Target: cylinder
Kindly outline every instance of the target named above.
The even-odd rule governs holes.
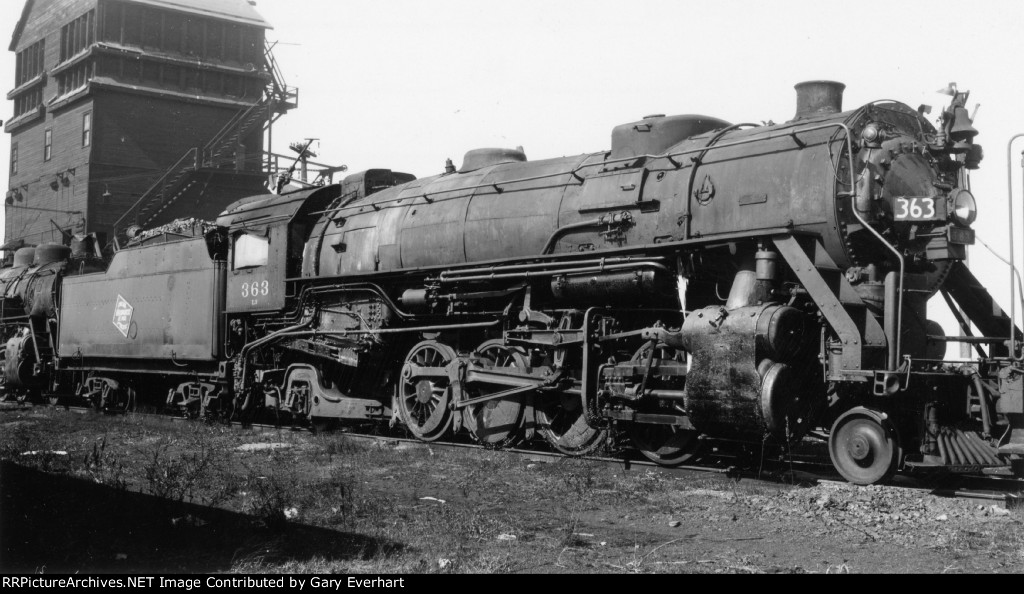
[[[794,119],[802,119],[842,112],[842,98],[845,85],[836,81],[816,80],[798,83],[795,87],[797,94],[797,111]]]
[[[807,342],[807,330],[805,322],[805,315],[795,308],[784,306],[768,306],[759,314],[757,322],[757,337],[761,350],[760,354],[778,361],[788,361],[798,355]]]

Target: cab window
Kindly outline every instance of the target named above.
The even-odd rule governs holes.
[[[266,265],[268,261],[269,251],[269,240],[268,238],[247,234],[240,234],[235,240],[233,255],[233,268],[235,270]]]

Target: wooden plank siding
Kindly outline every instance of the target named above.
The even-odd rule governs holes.
[[[35,0],[19,25],[11,49],[18,53],[44,38],[43,115],[9,119],[6,130],[18,147],[18,172],[11,175],[8,188],[24,197],[6,208],[5,241],[23,238],[30,245],[59,238],[50,220],[72,231],[110,233],[111,225],[191,147],[201,148],[246,104],[260,99],[266,75],[262,72],[264,28],[175,11],[173,2],[164,7],[111,0]],[[190,204],[205,216],[238,197],[261,190],[254,182],[258,178],[264,137],[259,125],[244,138],[247,174],[231,179],[235,154],[224,154],[224,172],[205,175],[203,189],[167,213],[191,215],[181,211]],[[71,55],[61,64],[62,28],[91,10],[96,10],[91,22],[95,28],[88,55]],[[79,60],[88,65],[94,81],[83,90],[60,96],[59,79],[76,68]],[[90,146],[82,147],[83,114],[91,113],[92,129]],[[52,156],[44,161],[45,130],[52,130]],[[69,180],[51,188],[59,173]],[[82,211],[82,215],[70,215],[67,211]]]
[[[29,244],[61,239],[50,221],[77,232],[85,231],[85,213],[87,209],[89,170],[89,148],[81,148],[81,116],[92,109],[90,100],[86,98],[71,108],[55,113],[45,112],[43,117],[12,131],[11,143],[18,143],[18,174],[10,176],[9,189],[19,189],[24,199],[6,210],[5,240],[24,237]],[[14,48],[15,54],[44,39],[44,71],[48,73],[59,63],[61,42],[60,26],[94,8],[98,0],[51,0],[47,2],[35,2]],[[44,103],[57,94],[57,77],[47,75],[42,94]],[[45,129],[52,129],[52,152],[49,161],[43,160]],[[50,185],[57,180],[57,174],[74,169],[74,175],[67,174],[68,185],[58,182],[56,191]],[[18,205],[66,212],[54,212],[23,209]],[[82,211],[84,215],[70,215],[66,211]]]
[[[104,91],[96,94],[94,100],[96,106],[94,162],[107,165],[115,164],[133,168],[148,168],[161,171],[176,161],[190,148],[203,146],[236,113],[234,109],[211,105],[196,105],[178,101],[153,97],[141,98],[125,94]],[[258,133],[248,141],[258,143],[261,137]]]

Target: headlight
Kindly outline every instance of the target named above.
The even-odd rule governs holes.
[[[969,226],[977,219],[977,210],[976,201],[973,195],[967,190],[958,189],[953,192],[952,199],[952,217],[954,221],[963,226]]]

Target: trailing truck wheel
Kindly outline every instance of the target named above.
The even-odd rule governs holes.
[[[859,485],[868,485],[882,483],[891,478],[897,470],[900,460],[900,449],[898,436],[892,424],[884,413],[863,407],[856,407],[841,415],[834,424],[829,439],[829,451],[832,462],[840,474],[850,482]]]
[[[399,412],[404,423],[415,437],[423,441],[435,441],[444,436],[452,425],[453,413],[451,407],[452,398],[449,378],[445,369],[457,356],[454,350],[444,344],[431,340],[418,343],[407,356],[397,388],[398,392],[397,396]]]
[[[462,410],[463,424],[478,442],[491,447],[507,447],[513,445],[521,438],[525,406],[522,394],[510,397],[491,400],[468,406]],[[476,354],[494,368],[514,368],[525,369],[527,365],[526,357],[519,351],[505,346],[502,340],[498,339],[485,342],[476,349]],[[485,386],[471,391],[471,397],[477,397],[508,389],[503,386]]]

